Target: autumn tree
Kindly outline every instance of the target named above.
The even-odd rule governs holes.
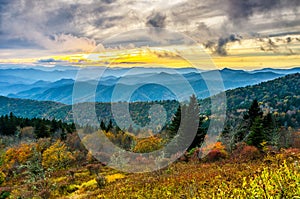
[[[74,159],[74,158],[71,152],[69,151],[68,151],[67,147],[62,141],[58,140],[56,142],[43,152],[42,157],[42,164],[44,168],[49,169],[49,168],[58,169],[66,168]]]

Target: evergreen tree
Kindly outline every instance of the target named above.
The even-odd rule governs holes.
[[[129,126],[127,131],[131,133],[135,132],[134,131],[134,129],[130,123],[130,126]]]
[[[262,122],[262,116],[263,114],[258,104],[258,102],[255,98],[252,103],[247,112],[244,116],[243,119],[244,119],[241,123],[234,136],[234,139],[235,143],[243,141],[245,141],[245,139],[248,139],[249,134],[252,127],[253,126],[256,119],[259,118],[259,121]],[[255,125],[257,125],[256,123]],[[261,123],[260,125],[262,125]]]
[[[256,117],[256,119],[254,121],[252,127],[251,125],[250,133],[247,140],[247,144],[257,147],[257,148],[261,148],[261,143],[265,141],[266,139],[262,123],[262,118],[258,117]]]
[[[7,116],[5,116],[4,130],[3,134],[4,132],[4,135],[14,135],[16,133],[17,129],[16,119],[12,112],[10,112],[9,117]]]
[[[267,115],[263,117],[263,122],[262,120],[263,127],[265,134],[266,141],[270,144],[274,146],[277,146],[279,143],[279,130],[278,130],[275,117],[270,113],[267,114]]]
[[[171,139],[177,134],[180,126],[181,120],[181,108],[180,105],[177,109],[177,110],[172,120],[172,122],[169,127],[168,130],[168,137]]]
[[[37,138],[42,138],[49,137],[50,135],[50,133],[48,127],[46,125],[44,120],[40,120],[36,122],[35,127],[35,128],[34,132]]]
[[[50,128],[50,132],[53,133],[55,133],[59,128],[59,126],[56,120],[54,118],[51,122]]]
[[[107,126],[107,130],[106,128],[107,132],[111,130],[113,130],[113,124],[111,119],[110,118],[109,123]]]
[[[106,131],[107,129],[105,124],[103,120],[101,120],[100,125],[100,127],[102,131]]]
[[[204,119],[206,118],[202,117],[199,117],[199,122],[196,135],[193,141],[188,149],[188,150],[192,149],[196,147],[200,147],[204,141],[207,131],[207,128],[209,128],[205,126]]]
[[[170,131],[171,135],[175,137],[176,139],[176,143],[174,147],[178,147],[177,148],[176,150],[180,151],[184,150],[188,150],[195,147],[200,145],[204,139],[205,135],[203,137],[203,130],[204,129],[200,128],[202,119],[200,119],[199,115],[200,111],[197,99],[195,95],[191,95],[189,103],[188,106],[183,105],[177,112],[170,127],[171,127],[172,131]],[[188,148],[183,148],[191,141],[192,139],[192,142]]]
[[[248,113],[245,117],[246,120],[248,116],[249,119],[250,121],[250,125],[251,127],[253,123],[257,117],[261,117],[260,118],[264,115],[263,114],[258,104],[258,102],[255,98],[255,101],[254,99],[248,111]]]

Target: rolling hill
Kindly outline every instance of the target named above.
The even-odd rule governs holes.
[[[269,111],[275,113],[287,115],[295,125],[299,125],[300,121],[300,93],[299,89],[300,81],[300,74],[298,73],[278,78],[274,80],[264,82],[251,86],[242,87],[226,91],[227,101],[227,109],[229,114],[237,115],[241,114],[240,110],[249,108],[252,100],[256,99],[260,102],[261,108],[265,111]],[[0,115],[8,114],[9,112],[13,112],[16,116],[29,117],[41,117],[62,119],[69,122],[72,118],[72,106],[70,105],[48,101],[40,101],[0,97]],[[163,105],[167,109],[168,117],[170,117],[175,112],[178,105],[177,101],[164,101],[160,102],[139,102],[131,103],[131,111],[134,116],[136,121],[142,121],[141,123],[146,124],[148,120],[148,111],[152,104],[159,103]],[[111,103],[96,103],[96,109],[98,117],[106,121],[112,118],[111,109]],[[209,98],[199,101],[202,107],[208,107],[209,103]],[[135,93],[140,96],[140,93]]]

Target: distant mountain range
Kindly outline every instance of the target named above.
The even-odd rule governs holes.
[[[201,71],[194,68],[171,69],[165,68],[134,68],[134,70],[127,68],[112,68],[106,69],[102,67],[92,67],[84,70],[84,74],[76,83],[77,90],[81,96],[82,102],[94,101],[89,90],[96,89],[95,98],[96,102],[125,101],[144,101],[167,100],[177,99],[178,96],[171,90],[174,89],[183,96],[188,92],[183,81],[179,81],[180,77],[187,81],[192,87],[199,98],[207,98],[210,94],[203,77],[208,77],[209,81],[215,81],[216,71]],[[73,67],[69,70],[49,70],[20,68],[12,69],[0,69],[0,95],[15,98],[28,99],[44,101],[53,101],[68,104],[72,104],[72,95],[76,77],[80,69],[75,69]],[[300,72],[300,68],[286,69],[273,69],[269,68],[252,71],[234,70],[226,68],[218,71],[223,80],[225,90],[252,85],[277,78],[289,74]],[[94,77],[98,74],[103,74],[98,82]],[[113,93],[116,89],[123,92],[118,92],[118,96],[114,96]],[[129,98],[125,96],[133,90]]]
[[[254,85],[233,89],[226,91],[228,114],[240,114],[239,110],[248,109],[251,104],[252,100],[256,99],[261,103],[261,108],[265,111],[278,112],[278,115],[291,118],[288,121],[290,126],[300,126],[300,92],[298,88],[300,84],[300,73],[292,74],[272,80]],[[72,121],[72,106],[60,103],[48,101],[40,101],[24,99],[17,99],[4,97],[0,97],[0,115],[9,114],[7,113],[12,112],[17,116],[33,118],[32,117],[56,118],[66,121]],[[130,105],[133,118],[136,117],[136,121],[141,121],[145,124],[147,121],[149,108],[153,104],[159,103],[166,108],[169,120],[171,116],[176,110],[178,103],[174,101],[165,101],[161,102],[137,102]],[[95,107],[98,117],[107,121],[112,118],[111,107],[111,103],[96,103]],[[209,98],[200,100],[201,107],[209,107]]]

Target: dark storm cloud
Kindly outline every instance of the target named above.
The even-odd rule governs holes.
[[[0,0],[0,27],[2,26],[3,20],[3,16],[5,13],[5,8],[7,8],[7,7],[11,1],[12,0]],[[0,31],[1,32],[2,32],[1,28]]]
[[[261,12],[268,11],[276,7],[280,4],[280,0],[228,0],[228,15],[230,19],[231,20],[236,22],[242,20],[247,19],[255,13],[257,12]]]
[[[216,49],[215,48],[215,53],[217,53],[219,55],[223,56],[227,55],[227,49],[226,47],[227,43],[231,42],[240,41],[242,39],[241,36],[236,36],[238,35],[231,34],[230,36],[223,38],[224,37],[220,38],[219,38]]]
[[[110,4],[114,2],[116,2],[116,0],[100,0],[105,3]]]
[[[12,45],[16,46],[18,40],[26,42],[20,42],[20,48],[24,48],[24,43],[28,42],[41,47],[53,49],[71,44],[74,45],[72,41],[72,35],[77,43],[82,37],[82,42],[88,41],[85,38],[94,39],[99,42],[112,35],[133,29],[146,27],[155,28],[166,28],[184,33],[201,43],[206,43],[210,49],[221,55],[227,55],[226,47],[229,42],[233,42],[239,39],[236,35],[241,35],[244,37],[256,37],[265,33],[265,35],[282,33],[287,34],[300,28],[299,21],[300,0],[216,0],[212,1],[202,0],[165,1],[161,0],[152,1],[142,0],[138,1],[134,0],[91,0],[85,1],[73,0],[55,0],[49,1],[27,0],[0,0],[0,32],[2,41],[6,40],[6,47],[11,40]],[[62,38],[69,41],[60,45]],[[235,39],[230,37],[230,35],[235,35]],[[59,38],[58,35],[66,35]]]
[[[148,17],[147,23],[146,21],[146,26],[155,28],[165,28],[166,26],[166,15],[165,15],[161,13],[155,13]]]
[[[264,15],[264,17],[270,17],[275,16],[274,21],[277,21],[278,24],[288,26],[293,26],[292,24],[288,25],[289,21],[283,19],[287,11],[292,11],[294,16],[299,20],[299,14],[300,0],[226,0],[228,1],[226,13],[230,22],[234,25],[239,28],[253,16],[260,14]],[[255,24],[251,24],[254,29],[255,29]],[[245,26],[249,25],[247,22]]]

